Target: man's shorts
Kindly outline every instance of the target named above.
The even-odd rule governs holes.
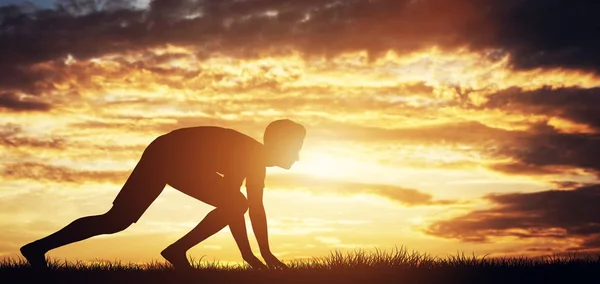
[[[160,194],[166,185],[165,178],[165,167],[162,150],[165,148],[160,147],[160,137],[152,142],[144,151],[140,159],[122,188],[113,202],[113,208],[126,213],[123,217],[134,223],[138,221],[139,219],[151,204]]]

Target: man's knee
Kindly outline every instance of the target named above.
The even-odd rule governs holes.
[[[105,219],[104,226],[108,234],[115,233],[124,230],[128,227],[135,222],[132,217],[128,216],[128,214],[124,214],[124,212],[119,212],[121,211],[113,207],[107,212],[103,216]]]
[[[249,208],[247,199],[240,193],[239,193],[229,199],[227,203],[223,206],[222,207],[228,212],[232,214],[238,215],[242,215],[246,213],[248,209]]]

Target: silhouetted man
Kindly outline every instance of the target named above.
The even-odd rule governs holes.
[[[262,199],[266,167],[274,166],[289,169],[298,158],[306,132],[304,126],[287,119],[272,121],[265,130],[262,144],[251,137],[231,129],[212,126],[204,126],[178,129],[157,138],[145,149],[143,155],[114,201],[111,210],[101,215],[84,217],[76,220],[54,234],[21,247],[21,253],[33,267],[46,267],[45,253],[55,248],[102,234],[110,234],[121,231],[138,221],[142,214],[159,195],[167,184],[188,195],[215,207],[198,225],[187,234],[163,250],[160,254],[177,269],[187,269],[192,268],[185,255],[189,249],[228,225],[244,259],[251,267],[260,268],[266,267],[252,252],[249,243],[244,218],[245,211],[249,211],[251,222],[262,256],[269,267],[286,267],[283,263],[274,256],[269,248],[266,217]],[[239,191],[244,179],[246,180],[247,198]]]

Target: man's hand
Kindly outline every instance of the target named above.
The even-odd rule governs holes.
[[[270,252],[266,253],[261,253],[263,258],[270,269],[282,269],[289,268],[275,256]]]
[[[252,255],[248,256],[243,257],[244,261],[250,265],[253,269],[267,269],[268,267],[259,260],[256,256]]]

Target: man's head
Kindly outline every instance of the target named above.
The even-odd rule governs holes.
[[[269,166],[278,166],[285,169],[290,169],[294,162],[299,161],[299,153],[302,147],[304,139],[306,135],[306,130],[302,125],[287,119],[282,119],[271,122],[266,128],[264,133],[263,140],[267,155],[267,161]]]

